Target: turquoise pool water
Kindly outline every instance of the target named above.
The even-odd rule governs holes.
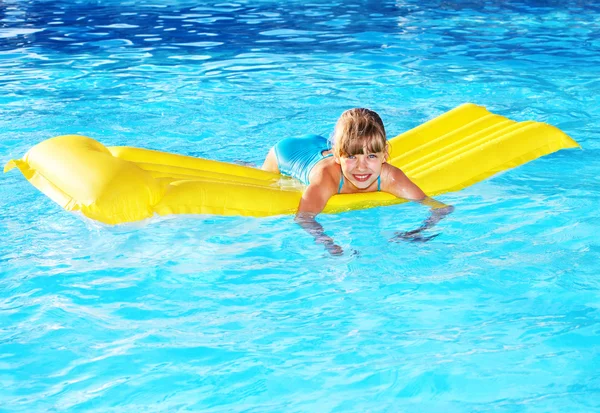
[[[110,145],[141,146],[227,161],[261,163],[267,151],[279,138],[307,133],[329,134],[341,111],[364,105],[380,112],[391,136],[407,130],[464,102],[474,102],[513,119],[545,121],[562,129],[582,145],[583,150],[560,151],[441,199],[457,209],[435,229],[442,234],[427,244],[388,243],[394,231],[414,229],[428,215],[421,206],[408,204],[321,217],[320,221],[342,247],[360,252],[331,258],[286,216],[262,219],[182,215],[115,227],[104,227],[63,211],[13,171],[0,179],[0,412],[600,412],[600,248],[598,214],[600,174],[600,8],[592,2],[526,1],[382,1],[247,2],[35,1],[8,0],[0,3],[0,161],[21,157],[33,144],[55,135],[78,132]]]

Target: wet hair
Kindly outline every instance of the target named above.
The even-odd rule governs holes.
[[[360,154],[364,154],[365,149],[370,153],[387,152],[387,144],[385,128],[379,115],[374,111],[364,108],[356,108],[344,111],[338,120],[334,130],[332,139],[333,147],[333,152],[338,156],[350,156]]]

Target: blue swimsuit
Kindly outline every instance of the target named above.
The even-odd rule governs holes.
[[[279,169],[282,174],[294,177],[307,185],[309,184],[309,176],[312,169],[319,161],[332,156],[331,154],[323,156],[321,152],[329,150],[329,145],[327,139],[318,135],[311,134],[296,138],[287,138],[280,141],[274,146],[276,156]]]
[[[296,178],[308,186],[310,173],[316,164],[322,160],[333,156],[332,153],[324,156],[321,152],[330,150],[327,138],[318,135],[310,134],[297,138],[287,138],[280,141],[274,146],[276,156],[279,169],[281,173]],[[342,173],[338,191],[339,194],[341,190],[344,182],[344,177]],[[381,178],[379,175],[378,180],[378,191],[380,190]]]

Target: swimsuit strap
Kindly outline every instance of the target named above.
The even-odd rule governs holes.
[[[343,173],[341,173],[341,177],[338,189],[338,194],[341,193],[341,190],[343,186],[344,181],[344,177]]]
[[[379,175],[377,181],[378,185],[377,190],[380,191],[381,189],[381,175]]]

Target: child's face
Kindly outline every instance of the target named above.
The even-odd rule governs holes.
[[[377,180],[381,173],[382,167],[386,160],[385,152],[368,152],[365,147],[364,154],[350,155],[336,157],[336,161],[341,167],[342,172],[347,180],[358,189],[366,189]]]

